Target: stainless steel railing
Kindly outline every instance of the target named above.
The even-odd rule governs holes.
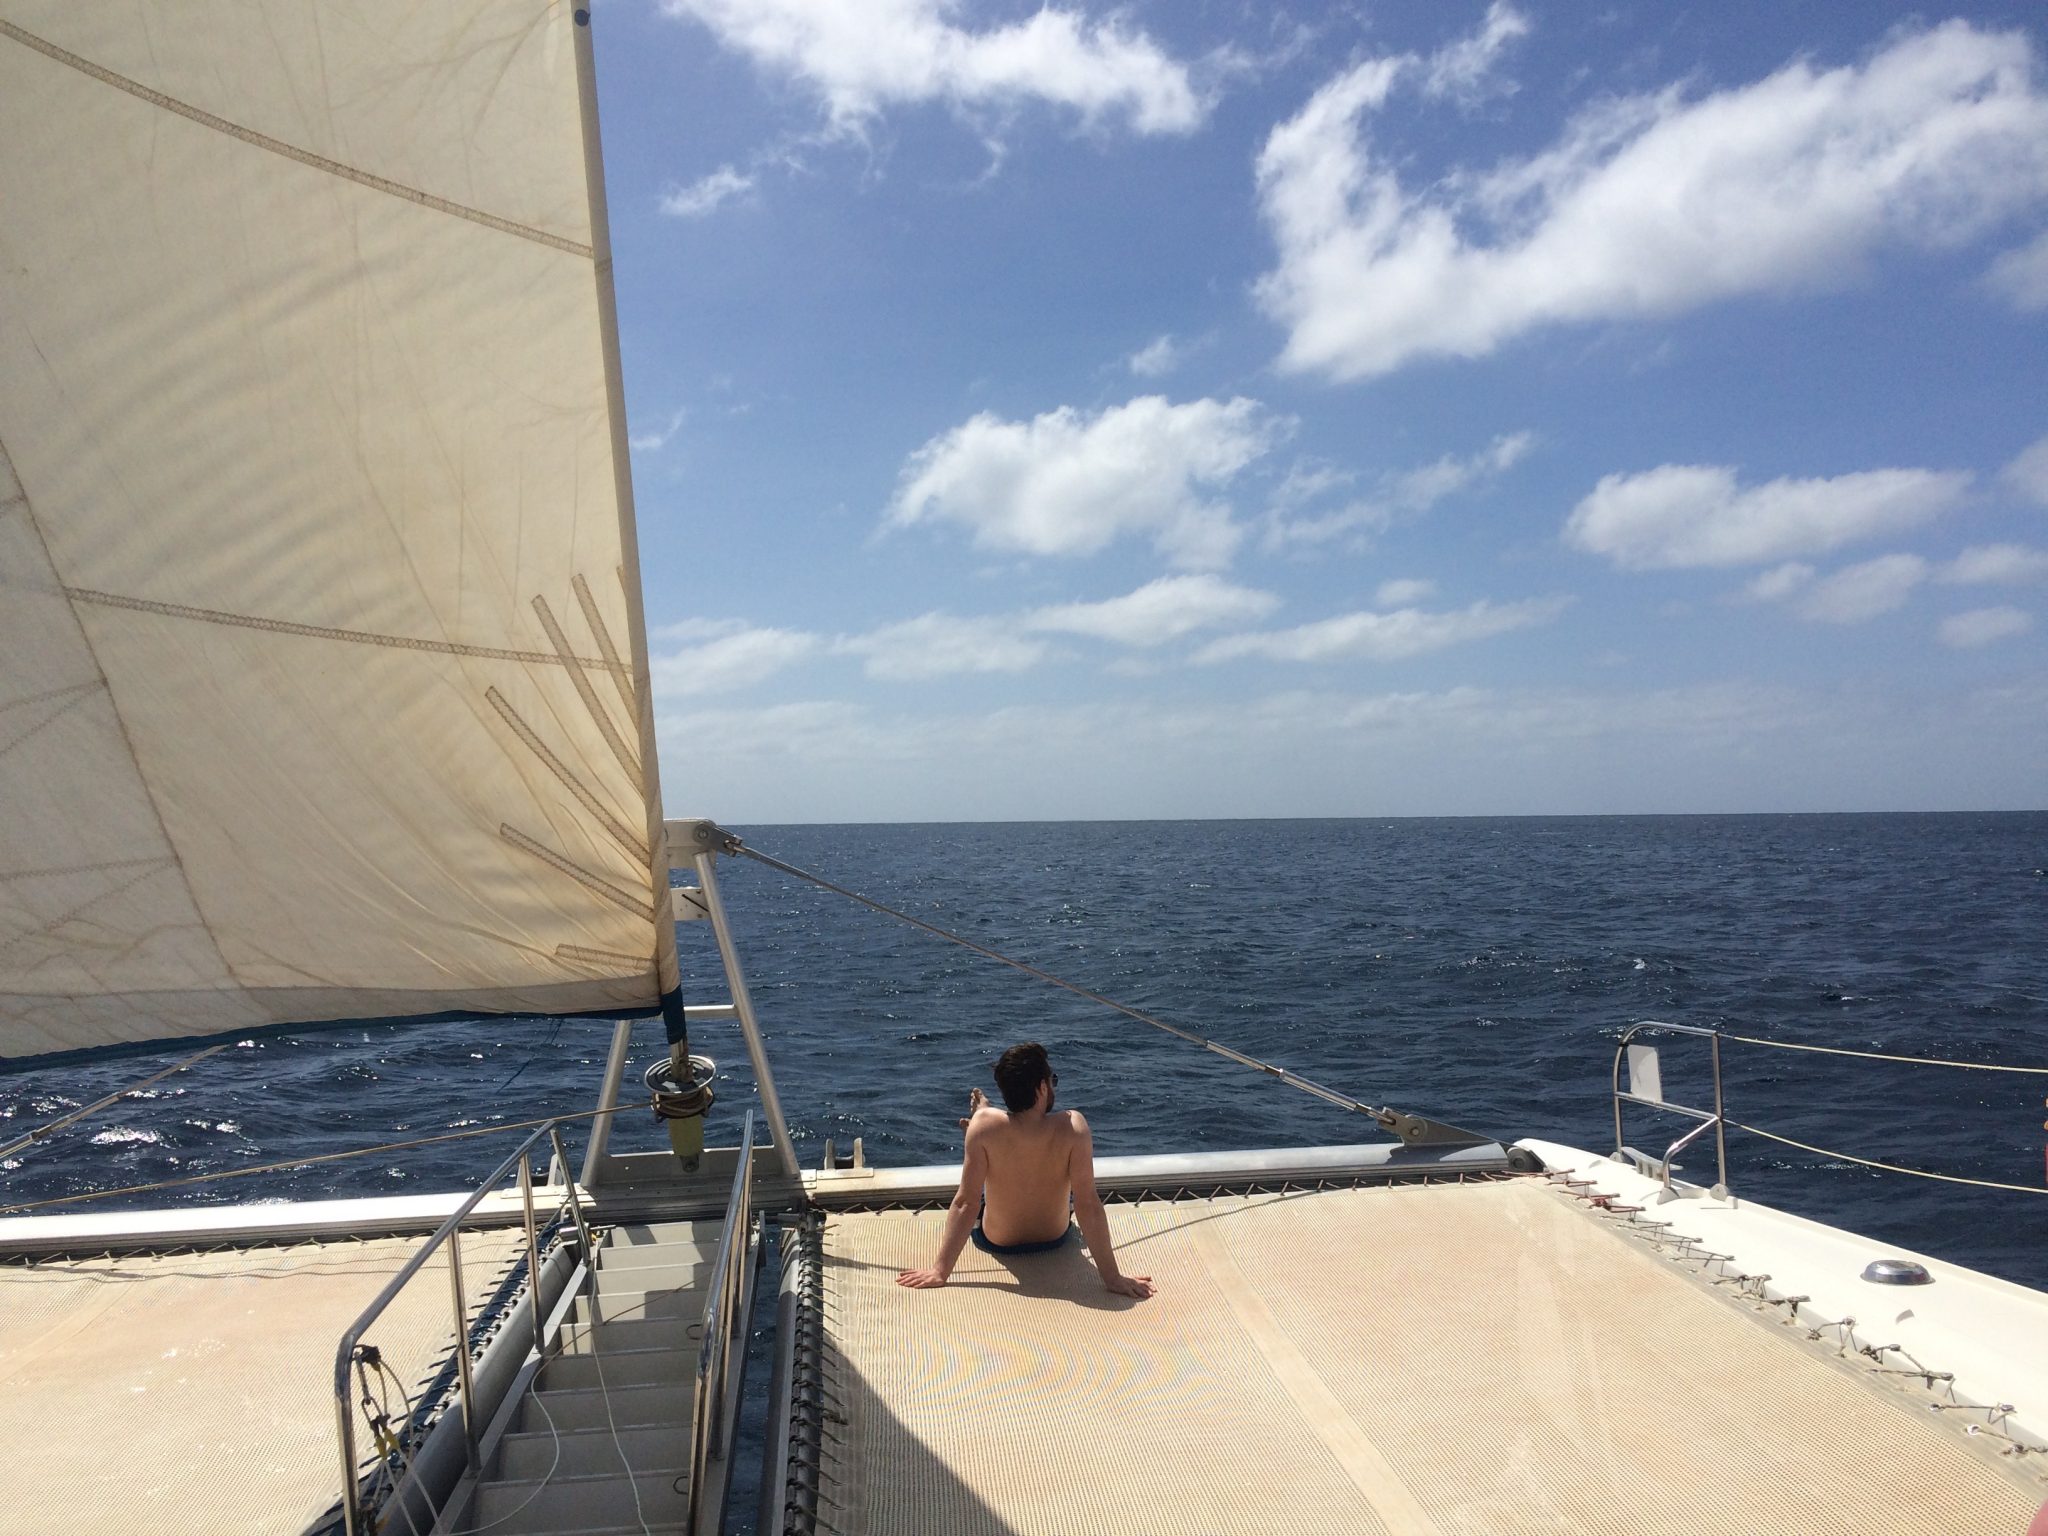
[[[1676,1114],[1702,1122],[1669,1145],[1660,1163],[1661,1182],[1668,1191],[1674,1157],[1710,1129],[1715,1132],[1717,1179],[1713,1192],[1724,1197],[1728,1191],[1726,1141],[1727,1122],[1724,1114],[1720,1032],[1701,1027],[1646,1020],[1629,1028],[1617,1044],[1612,1071],[1612,1087],[1616,1158],[1623,1156],[1627,1146],[1624,1131],[1624,1105],[1631,1103]],[[1622,1088],[1622,1071],[1632,1040],[1648,1030],[1706,1038],[1710,1041],[1713,1094],[1713,1111],[1670,1101],[1662,1095],[1660,1070],[1655,1095],[1635,1092],[1634,1070],[1629,1091]],[[1656,1067],[1653,1051],[1651,1065]]]
[[[750,1273],[746,1259],[753,1238],[751,1212],[751,1176],[754,1153],[754,1116],[750,1110],[745,1119],[735,1174],[712,1271],[706,1282],[706,1306],[694,1391],[689,1471],[687,1530],[698,1532],[712,1460],[723,1460],[729,1453],[734,1428],[727,1387],[732,1375],[739,1320],[745,1314],[743,1290]]]
[[[341,1504],[346,1536],[365,1536],[368,1528],[359,1477],[355,1419],[350,1397],[350,1374],[363,1346],[363,1336],[410,1281],[443,1245],[448,1249],[459,1403],[468,1455],[474,1460],[479,1429],[475,1403],[470,1340],[471,1325],[464,1292],[459,1230],[481,1202],[517,1167],[523,1217],[535,1349],[540,1352],[544,1342],[544,1324],[538,1293],[540,1258],[533,1190],[532,1152],[544,1137],[550,1142],[555,1166],[565,1170],[570,1166],[562,1143],[559,1121],[550,1121],[532,1131],[478,1187],[407,1262],[343,1335],[335,1354],[334,1382],[343,1488]],[[561,1205],[575,1222],[586,1258],[591,1254],[590,1236],[575,1188],[570,1185]]]

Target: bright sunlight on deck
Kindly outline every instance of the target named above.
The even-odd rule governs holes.
[[[969,1250],[946,1289],[911,1293],[893,1284],[897,1270],[930,1261],[943,1219],[941,1210],[830,1215],[820,1237],[826,1351],[819,1526],[844,1536],[997,1533],[1484,1533],[1826,1533],[2023,1532],[2043,1492],[1906,1389],[1889,1387],[1734,1287],[1716,1287],[1538,1178],[1237,1196],[1111,1205],[1121,1267],[1157,1279],[1160,1294],[1145,1303],[1109,1297],[1079,1250],[1000,1260]]]
[[[389,1238],[165,1255],[42,1261],[30,1266],[0,1266],[0,1443],[8,1447],[7,1493],[0,1501],[0,1532],[259,1533],[295,1536],[335,1502],[341,1490],[333,1384],[334,1351],[343,1332],[420,1245],[422,1238]],[[454,1337],[444,1248],[388,1308],[370,1335],[409,1391],[446,1359]],[[462,1260],[470,1297],[485,1295],[523,1247],[523,1234],[510,1230],[466,1232]]]

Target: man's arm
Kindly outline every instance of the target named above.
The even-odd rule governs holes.
[[[1070,1176],[1075,1212],[1086,1244],[1107,1289],[1113,1293],[1140,1298],[1151,1297],[1155,1289],[1150,1276],[1123,1276],[1116,1263],[1106,1213],[1095,1183],[1092,1159],[1092,1137],[1084,1117],[1076,1110],[1071,1114],[1076,1132],[1070,1165]]]
[[[930,1268],[899,1272],[897,1283],[912,1288],[931,1288],[945,1285],[967,1241],[982,1199],[987,1170],[986,1125],[978,1114],[969,1124],[966,1135],[962,1175],[958,1189],[949,1209],[937,1258]]]

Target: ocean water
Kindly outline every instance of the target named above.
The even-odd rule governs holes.
[[[1631,1022],[1658,1018],[1791,1042],[2048,1067],[2048,813],[2001,814],[1368,820],[739,827],[749,844],[1083,985],[1351,1094],[1507,1137],[1533,1135],[1605,1150],[1613,1141],[1609,1076],[1616,1039]],[[784,1106],[807,1163],[859,1136],[877,1164],[933,1164],[959,1155],[954,1119],[1002,1046],[1043,1040],[1061,1073],[1060,1101],[1087,1111],[1101,1155],[1374,1140],[1370,1123],[1179,1040],[744,859],[720,872]],[[8,1206],[590,1107],[611,1029],[601,1022],[496,1019],[469,1024],[325,1031],[247,1041],[8,1160],[0,1184]],[[1819,1147],[1969,1178],[2043,1188],[2048,1077],[1928,1068],[1729,1045],[1723,1075],[1730,1118]],[[2048,1287],[2048,1194],[2009,1193],[1895,1175],[1730,1131],[1729,1181],[1740,1194],[2035,1286]],[[461,1187],[494,1165],[510,1141],[486,1138],[110,1201],[295,1199]],[[172,1052],[0,1075],[0,1142],[176,1059]],[[735,1025],[712,1024],[693,1041],[725,1070],[711,1140],[730,1141],[755,1091]],[[1669,1039],[1664,1050],[1667,1095],[1710,1104],[1704,1043]],[[707,926],[681,930],[689,1000],[724,1000]],[[1627,1139],[1658,1152],[1690,1124],[1631,1108]],[[614,1138],[619,1148],[662,1145],[651,1115],[626,1114]],[[1712,1181],[1711,1138],[1682,1158],[1688,1176]],[[640,1061],[662,1051],[658,1024],[635,1033]]]

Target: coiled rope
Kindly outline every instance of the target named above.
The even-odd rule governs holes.
[[[1019,960],[752,848],[728,832],[722,851],[742,856],[846,898],[906,924],[1153,1027],[1237,1063],[1273,1077],[1337,1107],[1373,1118],[1385,1126],[1395,1114],[1391,1109],[1373,1106],[1281,1067],[1162,1020],[1135,1007],[1086,988],[1029,963]]]
[[[53,1207],[270,1173],[520,1130],[652,1107],[651,1100],[619,1103],[599,1109],[550,1116],[329,1153],[118,1188],[92,1191],[0,1207],[0,1217]]]

